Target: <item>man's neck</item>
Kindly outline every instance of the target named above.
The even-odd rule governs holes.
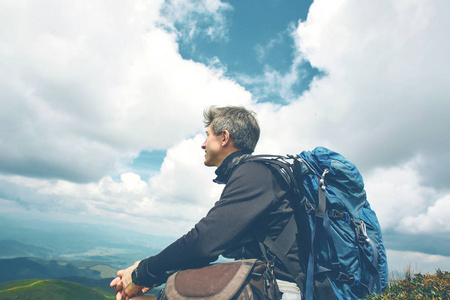
[[[222,153],[222,159],[218,165],[217,167],[220,167],[226,158],[230,156],[232,154],[236,152],[240,151],[240,150],[236,148],[234,146],[232,147],[228,147],[227,149],[223,149]]]
[[[226,183],[230,174],[232,169],[234,169],[233,165],[234,163],[233,162],[236,158],[246,154],[251,154],[251,151],[247,150],[239,150],[234,152],[233,152],[226,157],[223,161],[221,165],[216,169],[215,173],[217,177],[214,181],[214,182],[219,183]]]

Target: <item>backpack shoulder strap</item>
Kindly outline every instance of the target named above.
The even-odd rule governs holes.
[[[298,161],[292,156],[264,155],[249,156],[245,161],[255,161],[265,164],[272,172],[277,177],[281,177],[286,184],[292,189],[296,199],[289,199],[292,208],[294,212],[289,221],[278,237],[274,240],[267,236],[258,236],[259,243],[264,256],[266,256],[265,252],[269,251],[274,254],[284,266],[296,283],[300,289],[304,294],[304,290],[306,275],[304,272],[306,269],[306,258],[309,253],[308,248],[310,237],[308,233],[309,227],[307,220],[305,206],[301,203],[303,198],[298,181],[300,179],[294,171],[294,166],[288,162],[288,159],[294,159],[294,163]],[[289,251],[296,240],[300,240],[303,242],[299,246],[299,259],[301,270],[300,274],[294,267],[287,257]]]

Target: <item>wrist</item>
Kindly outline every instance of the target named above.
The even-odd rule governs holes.
[[[132,271],[131,276],[131,278],[134,285],[139,286],[143,286],[143,285],[139,277],[138,270],[138,268],[136,268]]]

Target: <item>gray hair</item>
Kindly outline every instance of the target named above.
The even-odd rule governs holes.
[[[211,128],[215,135],[221,134],[224,130],[228,130],[230,137],[233,141],[236,147],[241,150],[248,150],[253,152],[259,139],[260,133],[260,128],[256,119],[256,113],[243,107],[232,106],[222,107],[210,106],[203,111],[205,128],[211,125]]]

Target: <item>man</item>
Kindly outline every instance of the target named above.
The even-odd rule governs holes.
[[[294,215],[288,200],[295,196],[285,181],[274,174],[267,166],[255,161],[245,161],[254,150],[260,136],[260,129],[254,113],[242,107],[211,107],[204,112],[207,139],[201,146],[205,153],[205,166],[217,167],[215,183],[226,184],[219,200],[203,219],[198,222],[193,229],[158,254],[143,260],[128,268],[117,273],[117,278],[110,283],[116,287],[117,299],[127,298],[146,291],[150,288],[164,283],[169,275],[175,270],[202,267],[214,261],[221,255],[231,258],[264,258],[259,241],[267,237],[275,241]],[[298,279],[291,276],[293,267],[295,274],[301,274],[297,242],[294,237],[287,251],[287,257],[291,265],[291,274],[279,260],[275,264],[275,275],[280,284],[280,291],[285,284],[290,288],[296,289],[297,299],[300,299],[298,290],[293,282]]]

